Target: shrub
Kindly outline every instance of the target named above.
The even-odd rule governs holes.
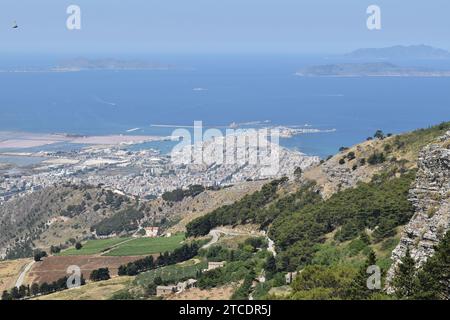
[[[349,152],[347,155],[347,159],[350,161],[355,159],[356,157],[354,152]]]
[[[47,257],[47,253],[44,251],[40,250],[36,250],[34,253],[34,260],[37,262],[41,261],[42,258]]]
[[[368,160],[368,162],[370,165],[374,165],[384,163],[386,160],[385,155],[382,153],[378,153],[376,152],[370,156]]]
[[[109,280],[110,278],[109,268],[100,268],[96,270],[93,270],[90,276],[90,280],[95,282],[100,281]]]

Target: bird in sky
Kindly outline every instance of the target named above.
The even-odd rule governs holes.
[[[14,20],[12,28],[15,29],[19,28],[18,27],[17,22],[16,24],[16,20],[15,22]]]

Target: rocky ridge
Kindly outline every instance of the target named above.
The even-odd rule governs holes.
[[[392,256],[392,265],[388,273],[387,281],[388,285],[388,292],[393,292],[389,284],[402,257],[404,257],[408,248],[412,257],[416,262],[416,267],[422,266],[427,259],[434,254],[434,248],[439,242],[441,238],[450,228],[450,130],[443,137],[439,138],[438,142],[428,145],[421,151],[418,161],[418,170],[415,183],[409,194],[409,199],[412,203],[415,209],[415,214],[411,220],[405,227],[400,242],[393,251]]]

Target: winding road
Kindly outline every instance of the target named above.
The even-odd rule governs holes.
[[[23,283],[25,277],[27,273],[31,268],[34,265],[35,261],[33,261],[28,264],[27,264],[20,274],[16,282],[15,287],[19,288]]]
[[[225,229],[214,229],[209,232],[209,235],[213,236],[212,237],[212,239],[206,244],[201,248],[206,249],[208,248],[214,244],[217,243],[220,237],[220,234],[231,236],[237,236],[244,235],[248,235],[248,233],[242,232],[238,232],[232,231]]]

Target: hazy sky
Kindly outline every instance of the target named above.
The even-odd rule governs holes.
[[[92,52],[143,53],[238,52],[330,53],[343,52],[361,47],[375,47],[399,44],[425,44],[450,49],[450,0],[417,1],[413,0],[203,0],[0,0],[0,53],[17,52],[30,52],[79,53]],[[66,27],[66,8],[72,4],[80,5],[82,12],[82,30],[69,32]],[[372,4],[380,5],[382,12],[382,31],[369,31],[366,27],[366,8]],[[14,19],[19,24],[18,30],[11,27]]]

